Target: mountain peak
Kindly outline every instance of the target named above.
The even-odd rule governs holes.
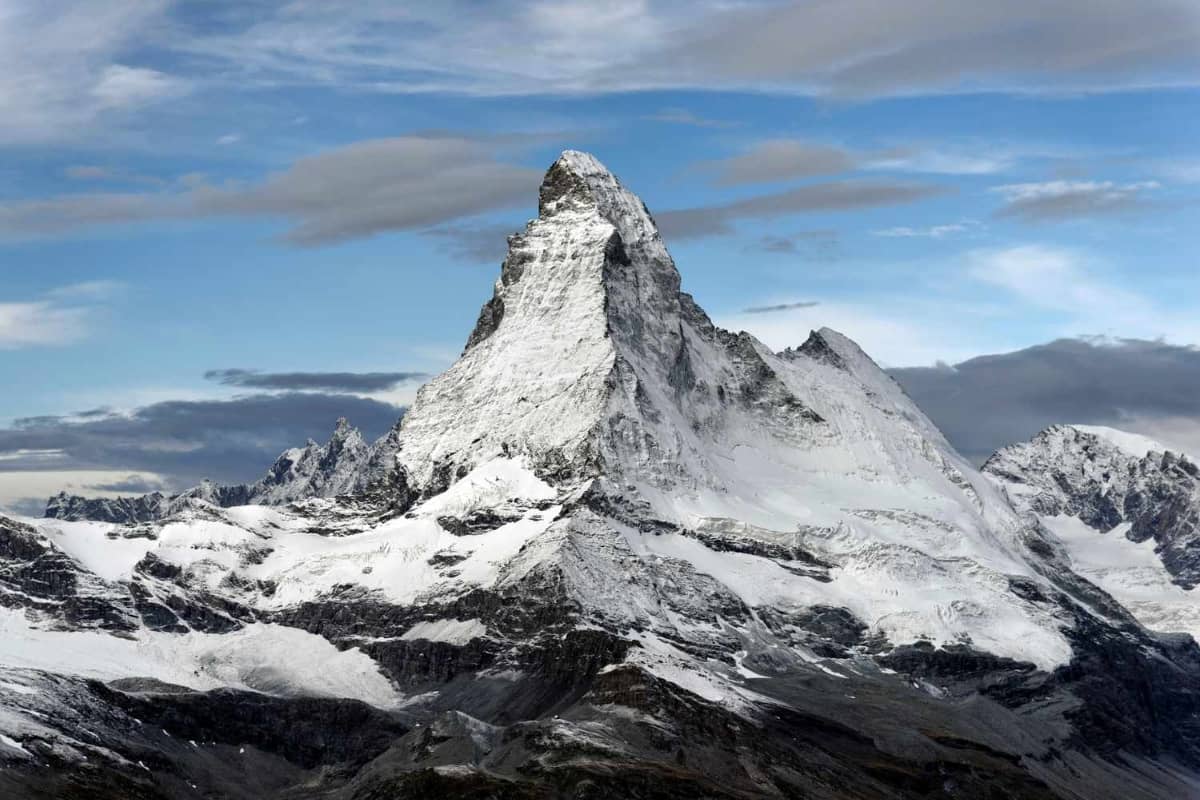
[[[591,154],[566,149],[546,172],[539,190],[539,215],[552,214],[560,205],[594,203],[594,197],[590,187],[589,176],[594,177],[602,174],[611,176],[607,169]]]
[[[566,149],[547,171],[539,192],[539,218],[547,219],[567,210],[586,215],[591,209],[615,228],[622,247],[626,249],[648,250],[657,262],[670,261],[657,228],[646,206],[638,196],[624,186],[611,170],[590,153]],[[669,270],[675,271],[672,263]]]

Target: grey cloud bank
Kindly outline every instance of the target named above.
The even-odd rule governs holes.
[[[1046,426],[1057,423],[1099,424],[1125,428],[1157,437],[1166,445],[1200,454],[1200,349],[1144,340],[1062,339],[1010,353],[977,357],[953,366],[894,369],[889,371],[964,455],[978,463],[1000,447],[1029,437]]]

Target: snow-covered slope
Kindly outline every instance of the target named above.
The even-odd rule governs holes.
[[[1075,570],[1110,592],[1147,626],[1156,630],[1188,632],[1200,638],[1200,598],[1194,588],[1200,579],[1200,468],[1185,455],[1179,454],[1146,437],[1105,427],[1061,425],[1046,429],[1029,441],[1000,450],[982,467],[1022,510],[1037,515],[1055,535],[1068,554]]]
[[[588,578],[571,586],[576,602],[613,625],[650,627],[671,638],[709,637],[688,629],[686,618],[663,617],[651,572],[696,570],[751,607],[803,608],[825,599],[848,605],[871,629],[898,643],[916,640],[986,643],[993,652],[1052,668],[1071,656],[1056,613],[1008,592],[1008,576],[1041,581],[1026,559],[1021,522],[993,488],[963,461],[892,380],[850,341],[830,330],[818,332],[804,347],[777,356],[751,336],[720,331],[680,288],[680,278],[644,205],[589,155],[567,151],[550,170],[541,193],[540,217],[512,239],[500,280],[460,361],[421,390],[399,429],[398,461],[409,485],[424,495],[436,494],[462,473],[492,460],[525,455],[539,474],[564,491],[588,490],[662,524],[649,534],[632,529],[614,540],[609,520],[581,512],[554,525],[537,544],[538,559]],[[758,556],[723,555],[714,563],[694,531],[718,542],[732,523],[745,524],[745,536],[784,542],[832,565],[827,584],[794,574]],[[597,564],[628,563],[621,573],[600,579]],[[720,562],[751,574],[742,580],[720,570]]]
[[[381,725],[423,725],[343,786],[346,769],[305,777],[325,789],[370,794],[389,780],[425,780],[424,795],[496,788],[488,781],[588,782],[600,796],[974,796],[1155,797],[1147,783],[1178,793],[1187,780],[1153,761],[1161,756],[1200,766],[1200,743],[1183,726],[1200,708],[1196,646],[1148,634],[1115,601],[1069,568],[1063,542],[957,454],[897,385],[850,340],[825,328],[796,348],[775,354],[750,335],[717,329],[687,293],[646,207],[593,157],[569,150],[547,171],[536,218],[514,237],[494,291],[456,364],[424,387],[395,429],[370,447],[342,422],[330,443],[289,451],[252,487],[202,487],[123,520],[71,521],[88,510],[0,524],[0,595],[16,647],[0,649],[0,661],[21,670],[112,679],[128,657],[130,674],[204,691],[216,685],[277,695],[278,713],[331,692],[393,710]],[[23,719],[19,747],[39,753],[80,737],[29,716],[46,712],[15,689],[0,719]],[[96,687],[25,675],[21,680],[73,708]],[[155,699],[228,709],[227,696],[179,689],[187,700]],[[122,683],[102,697],[106,709],[133,705]],[[1123,770],[1107,760],[1118,749],[1140,766]],[[288,668],[288,653],[320,666]]]

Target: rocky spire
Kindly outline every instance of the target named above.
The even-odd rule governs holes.
[[[501,453],[525,453],[543,470],[578,477],[598,472],[596,433],[611,414],[614,394],[635,392],[639,380],[628,367],[634,361],[651,360],[646,369],[667,376],[681,348],[679,276],[643,203],[591,155],[568,150],[549,168],[539,194],[539,217],[509,239],[509,250],[491,300],[484,306],[461,361],[423,388],[401,426],[399,458],[415,484],[435,492],[473,465]]]

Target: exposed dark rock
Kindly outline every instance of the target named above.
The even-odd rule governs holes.
[[[457,536],[469,536],[482,534],[522,518],[518,515],[502,514],[490,509],[479,509],[471,512],[462,518],[449,516],[439,516],[436,521],[444,530]]]
[[[34,528],[0,516],[0,605],[28,609],[49,618],[57,619],[62,626],[72,628],[95,628],[116,632],[136,629],[136,619],[128,592],[124,587],[111,585],[92,574],[38,533]]]
[[[1180,586],[1190,589],[1200,583],[1200,468],[1184,455],[1171,452],[1131,453],[1092,433],[1065,424],[1046,429],[1029,442],[1008,447],[994,454],[985,464],[982,470],[1015,489],[1010,493],[1030,511],[1041,515],[1073,515],[1102,534],[1129,522],[1128,539],[1139,542],[1153,539],[1163,564]]]

